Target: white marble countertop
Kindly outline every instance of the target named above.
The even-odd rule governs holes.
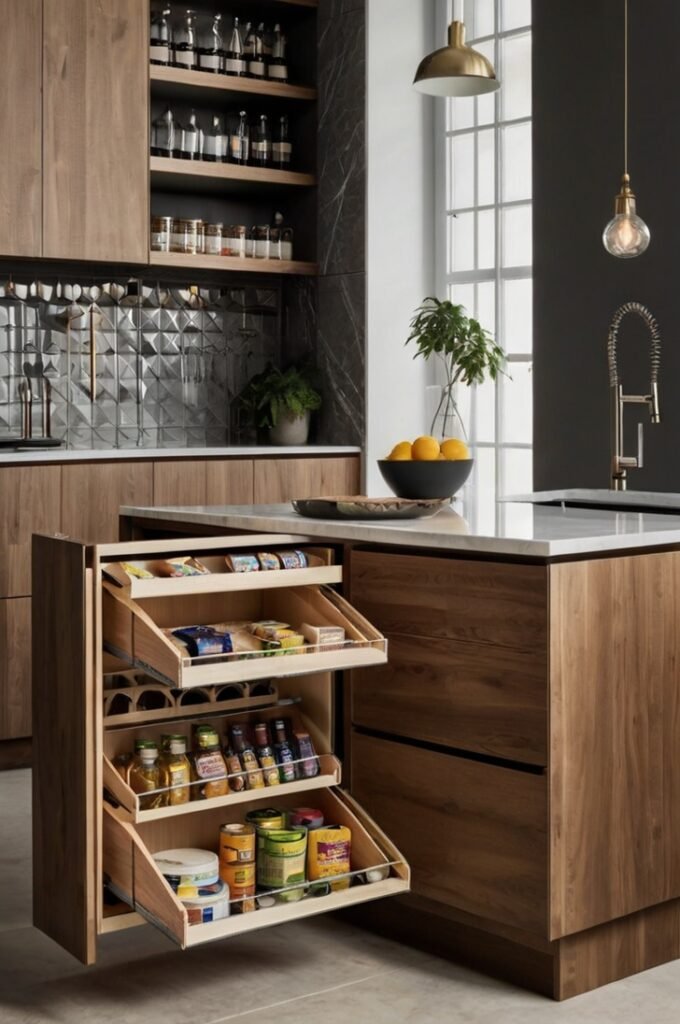
[[[671,492],[648,492],[631,490],[619,491],[604,489],[567,489],[565,490],[542,491],[519,495],[512,495],[499,500],[506,502],[523,502],[536,503],[561,501],[600,506],[604,505],[628,508],[680,509],[680,494]]]
[[[0,450],[0,466],[5,465],[88,461],[182,459],[275,457],[294,456],[308,456],[313,457],[329,455],[358,454],[362,449],[354,446],[322,446],[308,445],[293,447],[270,446],[244,446],[164,448],[128,448],[87,450],[58,448],[40,449]]]
[[[450,508],[429,519],[402,521],[334,521],[302,518],[288,505],[235,506],[195,506],[123,507],[120,514],[182,523],[189,532],[191,525],[210,526],[256,532],[277,532],[330,541],[341,541],[540,558],[587,555],[601,552],[650,548],[665,545],[680,545],[680,517],[646,513],[536,506],[529,504],[504,504],[499,507],[498,523],[493,533],[474,532],[463,517]]]

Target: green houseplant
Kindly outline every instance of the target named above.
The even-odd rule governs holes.
[[[442,386],[441,395],[430,429],[431,435],[439,437],[452,436],[454,420],[458,419],[465,437],[466,433],[455,399],[456,384],[481,384],[487,379],[496,380],[505,363],[505,355],[502,349],[476,319],[467,316],[464,306],[428,296],[412,317],[407,344],[414,342],[418,350],[413,358],[422,357],[429,360],[434,354],[442,360],[446,380]]]
[[[263,371],[251,378],[240,397],[240,405],[258,430],[268,429],[271,442],[275,444],[290,445],[305,444],[308,438],[311,412],[318,410],[323,401],[316,387],[316,372],[308,365],[292,366],[282,371],[270,363]]]

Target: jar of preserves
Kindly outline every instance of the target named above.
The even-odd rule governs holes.
[[[156,251],[169,252],[171,248],[171,238],[173,221],[171,217],[161,216],[151,218],[151,250]]]
[[[232,225],[225,228],[222,247],[222,255],[243,258],[249,255],[248,248],[248,233],[245,225]]]
[[[204,251],[206,255],[221,255],[223,247],[223,226],[220,222],[216,224],[205,224]]]

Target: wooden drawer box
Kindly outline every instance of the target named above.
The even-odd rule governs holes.
[[[541,566],[365,551],[357,550],[351,556],[351,600],[383,633],[444,638],[453,640],[493,644],[526,652],[545,651],[547,642],[547,569]]]
[[[547,936],[548,856],[547,823],[547,787],[545,775],[503,768],[408,745],[353,733],[352,738],[352,793],[401,849],[412,870],[412,892],[493,921]]]
[[[288,808],[303,804],[320,808],[329,822],[347,825],[352,833],[351,870],[357,872],[380,867],[386,877],[321,896],[310,895],[298,902],[284,903],[206,924],[189,926],[185,909],[157,868],[152,856],[157,850],[189,847],[217,850],[220,826],[225,821],[225,807],[205,809],[200,813],[149,822],[135,826],[124,819],[124,814],[104,805],[103,848],[103,869],[112,891],[177,942],[183,948],[277,924],[409,891],[409,869],[396,849],[364,811],[341,790],[325,789],[303,794],[293,794],[276,800],[276,806]],[[230,821],[243,820],[249,809],[273,800],[270,792],[258,799],[243,803],[228,812]]]
[[[389,663],[370,672],[358,668],[351,673],[351,711],[353,723],[367,728],[441,745],[531,764],[547,764],[547,657],[542,649],[533,655],[491,645],[462,643],[445,639],[392,635],[389,639]]]

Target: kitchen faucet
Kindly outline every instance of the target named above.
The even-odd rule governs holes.
[[[613,490],[627,490],[627,469],[641,468],[643,464],[643,423],[638,423],[638,450],[636,456],[623,456],[624,445],[623,432],[625,404],[645,404],[649,407],[651,422],[657,424],[661,422],[658,394],[658,381],[661,341],[657,322],[648,309],[638,302],[628,302],[619,307],[612,320],[609,329],[607,349],[609,374],[611,421],[611,482]],[[626,395],[619,380],[617,356],[618,332],[622,321],[628,313],[634,313],[641,317],[647,326],[651,340],[650,350],[651,362],[650,392],[646,395]]]

